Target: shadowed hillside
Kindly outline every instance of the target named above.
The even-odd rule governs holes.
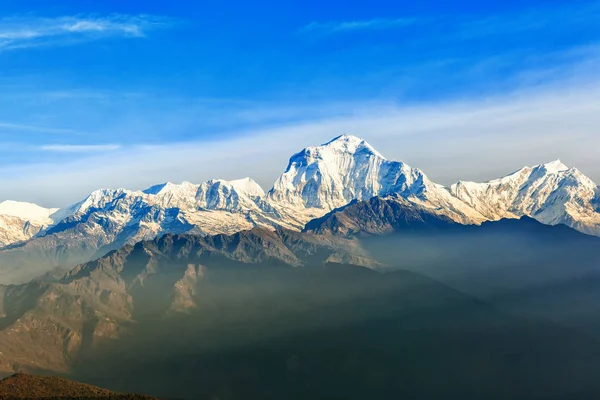
[[[472,297],[481,293],[503,294],[595,272],[598,240],[563,226],[546,226],[530,219],[503,221],[466,228],[399,199],[376,199],[354,203],[308,226],[313,232],[256,229],[231,235],[207,236],[171,235],[125,247],[102,258],[76,268],[57,281],[38,281],[4,288],[0,306],[0,367],[7,371],[40,368],[71,373],[74,379],[123,392],[144,392],[155,396],[197,399],[302,399],[314,397],[336,399],[392,398],[415,399],[540,399],[576,395],[583,389],[597,392],[600,366],[599,338],[544,319],[519,317],[496,308],[498,304]],[[555,315],[559,309],[545,301],[547,314]]]
[[[121,394],[113,392],[93,386],[72,381],[58,377],[46,376],[37,376],[19,373],[6,378],[0,381],[0,399],[103,399],[126,400],[153,400],[149,396],[130,394]]]
[[[391,398],[414,399],[534,399],[569,393],[580,387],[595,388],[600,362],[600,343],[576,332],[549,324],[514,317],[429,279],[406,271],[382,274],[360,267],[345,265],[299,268],[252,268],[242,264],[206,270],[194,296],[198,308],[165,317],[159,313],[143,315],[131,333],[106,346],[99,347],[73,368],[76,378],[125,391],[145,390],[153,395],[198,399],[339,399]]]

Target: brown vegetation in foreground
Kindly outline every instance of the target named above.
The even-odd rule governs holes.
[[[151,400],[151,397],[142,395],[122,394],[112,392],[108,390],[89,385],[68,380],[63,378],[50,376],[38,376],[18,373],[0,381],[0,399],[97,399],[142,400]]]

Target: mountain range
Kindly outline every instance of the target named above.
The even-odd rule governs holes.
[[[396,194],[362,201],[356,200],[306,224],[305,230],[257,227],[232,234],[203,235],[171,234],[126,245],[98,259],[81,265],[56,278],[0,287],[0,371],[37,371],[66,373],[77,380],[123,392],[142,392],[161,397],[202,398],[306,398],[315,393],[321,398],[364,398],[370,394],[385,398],[401,393],[406,398],[550,398],[584,388],[598,394],[596,372],[600,365],[600,328],[589,323],[599,314],[593,303],[576,303],[571,290],[554,289],[551,300],[539,304],[538,291],[584,280],[590,284],[585,294],[600,293],[600,271],[597,264],[600,239],[566,227],[546,225],[528,217],[467,226]],[[590,313],[589,317],[575,322],[569,316]],[[509,298],[514,313],[503,308]],[[559,312],[568,305],[569,315]]]
[[[39,232],[29,240],[6,246],[1,257],[27,254],[38,262],[35,272],[44,276],[18,284],[0,285],[0,373],[8,375],[17,371],[65,374],[74,379],[121,392],[137,392],[172,398],[362,398],[371,397],[498,399],[570,398],[574,392],[583,390],[588,399],[600,393],[595,371],[600,367],[600,307],[599,238],[566,226],[519,215],[525,210],[563,207],[572,213],[574,202],[585,209],[586,183],[579,172],[555,163],[527,169],[490,184],[487,190],[475,184],[460,183],[449,188],[431,183],[422,173],[401,163],[387,161],[361,139],[343,136],[323,146],[309,148],[292,157],[288,169],[266,194],[250,179],[228,182],[214,180],[203,184],[159,185],[141,192],[103,190],[66,209],[44,211],[33,205],[5,204],[17,219],[35,209]],[[519,199],[520,207],[485,207],[477,199]],[[63,271],[46,272],[57,263],[79,263]],[[547,199],[524,205],[529,191]],[[492,210],[498,214],[493,221],[483,217]],[[458,196],[471,197],[470,206]],[[44,257],[56,256],[51,264]]]
[[[447,187],[434,183],[421,171],[402,162],[388,160],[362,139],[354,136],[342,135],[320,146],[308,147],[291,157],[287,168],[266,194],[256,182],[249,178],[232,181],[214,179],[198,185],[187,182],[179,184],[165,183],[140,191],[121,189],[103,189],[94,192],[78,203],[61,209],[46,209],[32,204],[9,201],[0,204],[0,283],[22,283],[58,267],[69,268],[102,256],[125,245],[169,234],[185,233],[199,235],[230,234],[255,227],[274,229],[283,228],[300,231],[308,222],[355,200],[367,200],[376,196],[395,195],[458,223],[478,225],[486,221],[528,216],[550,225],[564,224],[587,234],[600,236],[600,189],[578,169],[567,167],[559,161],[522,169],[500,179],[484,183],[460,182]]]

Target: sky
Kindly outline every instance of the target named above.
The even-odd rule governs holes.
[[[600,1],[541,1],[525,0],[485,1],[276,1],[217,1],[3,0],[0,6],[0,198],[34,202],[47,207],[62,207],[82,199],[88,193],[102,187],[140,189],[162,182],[201,182],[213,178],[233,179],[250,176],[267,189],[284,170],[291,155],[307,146],[320,144],[342,134],[353,134],[364,138],[389,159],[401,160],[421,169],[433,180],[447,185],[457,180],[486,180],[505,175],[523,166],[548,162],[558,158],[600,183]]]

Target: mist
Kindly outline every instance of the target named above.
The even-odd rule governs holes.
[[[146,255],[126,263],[121,274],[130,287],[136,323],[118,340],[101,341],[80,354],[71,374],[74,378],[118,390],[147,393],[168,398],[204,399],[306,398],[318,393],[321,398],[403,397],[408,398],[529,398],[538,397],[569,398],[574,388],[596,388],[595,368],[598,361],[600,329],[585,329],[582,319],[576,325],[564,318],[565,302],[572,313],[578,313],[570,291],[553,291],[554,301],[531,307],[543,297],[523,295],[597,275],[597,240],[564,227],[549,227],[527,219],[494,223],[481,227],[452,226],[432,232],[400,232],[387,236],[366,236],[358,239],[367,250],[387,265],[377,271],[350,265],[323,263],[294,267],[275,261],[248,264],[214,256],[199,256],[192,252],[177,261],[166,259],[152,267],[152,273],[136,284],[136,277],[146,269]],[[181,288],[182,275],[187,283],[185,302],[174,301],[173,286]],[[172,246],[181,256],[182,249],[176,240]],[[600,285],[591,289],[600,296]]]

